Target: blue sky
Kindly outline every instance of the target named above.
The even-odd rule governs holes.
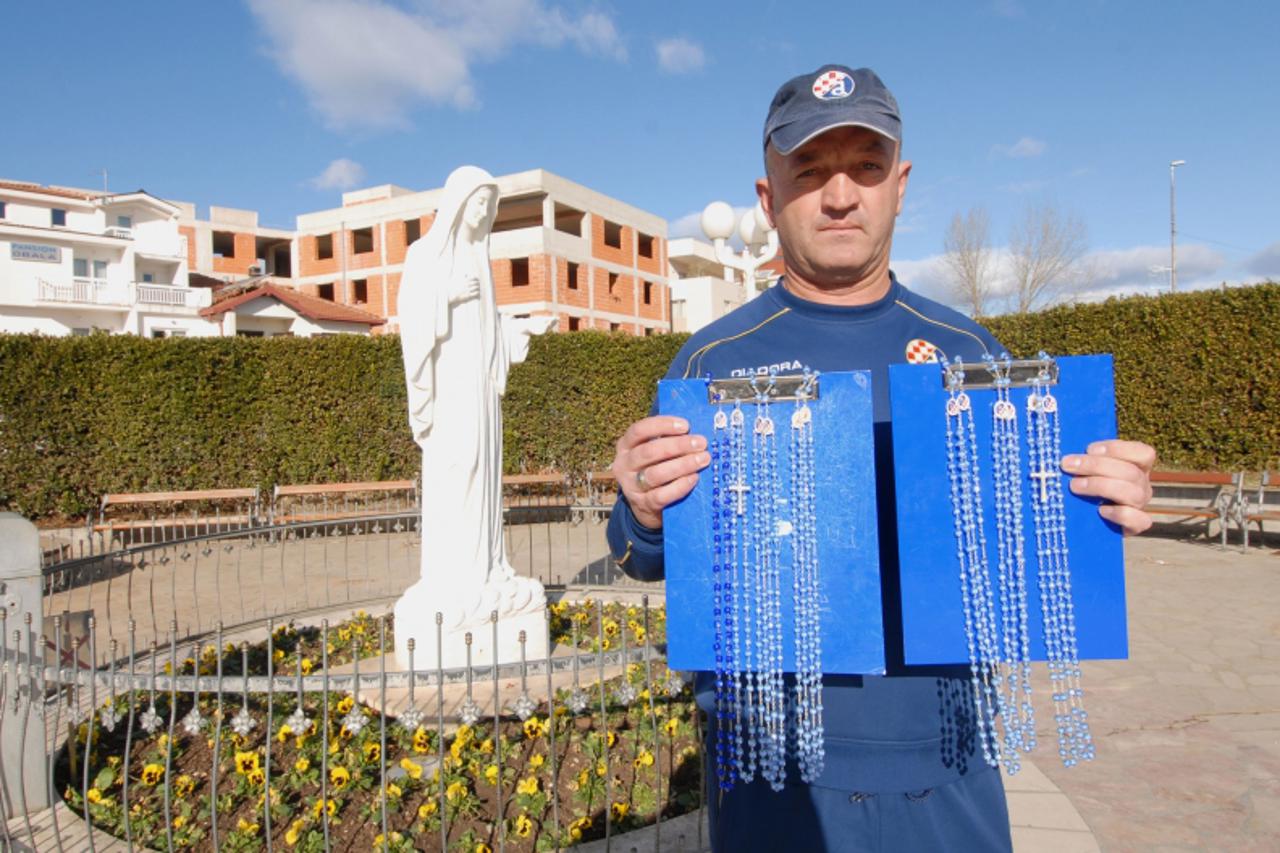
[[[497,174],[542,167],[668,218],[675,233],[689,233],[694,214],[713,198],[747,206],[761,165],[760,127],[772,92],[786,79],[832,61],[875,68],[898,98],[903,113],[906,155],[915,165],[893,252],[901,278],[939,296],[942,238],[952,214],[981,204],[989,211],[997,247],[1028,204],[1052,203],[1080,219],[1088,230],[1093,295],[1160,288],[1166,279],[1149,268],[1168,263],[1170,159],[1188,161],[1178,172],[1179,278],[1184,287],[1280,277],[1280,85],[1274,55],[1280,16],[1275,3],[1022,2],[835,4],[499,0],[251,0],[180,2],[9,4],[0,36],[9,92],[0,142],[0,177],[76,186],[100,187],[104,167],[112,190],[144,189],[166,198],[260,210],[262,224],[292,227],[296,214],[338,205],[342,189],[390,182],[418,190],[439,186],[452,167],[471,161]]]

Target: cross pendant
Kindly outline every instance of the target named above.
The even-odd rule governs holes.
[[[1047,503],[1048,498],[1047,491],[1047,487],[1049,479],[1056,476],[1057,472],[1050,469],[1043,469],[1039,471],[1031,471],[1029,477],[1040,480],[1040,501],[1042,504]]]
[[[737,500],[736,515],[745,515],[745,505],[746,493],[752,489],[744,483],[740,481],[728,487],[728,491],[734,492]]]

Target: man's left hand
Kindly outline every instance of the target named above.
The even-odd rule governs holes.
[[[1150,473],[1157,459],[1154,448],[1144,443],[1114,439],[1090,443],[1086,453],[1065,456],[1062,461],[1062,469],[1072,476],[1070,487],[1073,494],[1100,498],[1109,502],[1099,507],[1099,515],[1120,527],[1127,534],[1139,534],[1151,527],[1152,521],[1144,509],[1151,499]]]

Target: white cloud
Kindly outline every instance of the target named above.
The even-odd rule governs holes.
[[[700,45],[683,37],[673,37],[657,42],[656,53],[659,66],[663,71],[673,74],[687,73],[699,70],[705,65],[705,54]]]
[[[702,210],[697,210],[683,215],[670,222],[668,229],[669,239],[677,239],[683,237],[692,237],[707,242],[707,238],[701,227]],[[733,235],[729,241],[732,246],[741,249],[743,244],[737,233],[737,224],[745,213],[754,209],[754,205],[746,206],[733,206],[735,226]]]
[[[1085,290],[1078,295],[1084,302],[1121,294],[1159,291],[1168,287],[1169,248],[1165,246],[1138,246],[1133,248],[1114,250],[1101,250],[1089,253],[1084,260],[1090,276]],[[1209,287],[1219,282],[1212,277],[1225,266],[1225,258],[1221,253],[1200,244],[1187,244],[1178,246],[1179,289],[1195,289],[1197,281]]]
[[[1016,0],[993,0],[989,5],[990,11],[997,16],[1009,18],[1020,18],[1025,17],[1025,10],[1021,3]]]
[[[327,124],[335,128],[358,126],[378,128],[406,126],[406,115],[421,103],[448,104],[462,109],[476,105],[477,98],[470,70],[476,62],[497,59],[518,43],[530,43],[555,49],[569,42],[584,53],[622,59],[627,55],[611,18],[593,11],[576,18],[539,0],[475,0],[466,4],[450,0],[426,0],[405,9],[389,0],[248,0],[249,6],[268,38],[270,55],[284,74],[296,81]]]
[[[1093,302],[1116,296],[1163,292],[1168,290],[1169,251],[1167,246],[1137,246],[1132,248],[1089,252],[1081,261],[1081,285],[1058,294],[1059,302]],[[894,260],[892,269],[904,284],[928,297],[962,310],[962,306],[953,294],[942,254],[937,254],[916,260]],[[1220,286],[1226,260],[1220,253],[1200,244],[1186,244],[1178,247],[1179,291]],[[1012,309],[1013,302],[1013,281],[1010,256],[1004,247],[992,249],[992,288],[989,305],[995,313]]]
[[[1274,279],[1280,279],[1280,240],[1273,243],[1247,260],[1245,266],[1248,271],[1258,276]]]
[[[344,190],[353,188],[365,179],[365,168],[360,164],[347,158],[340,158],[330,162],[326,168],[318,175],[308,180],[307,184],[316,189],[333,189]]]
[[[991,155],[1017,159],[1024,159],[1037,157],[1043,154],[1047,149],[1047,143],[1042,140],[1024,136],[1011,145],[997,144],[991,147]]]

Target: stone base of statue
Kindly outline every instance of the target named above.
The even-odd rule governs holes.
[[[509,577],[504,580],[487,583],[480,590],[461,597],[444,590],[432,589],[420,581],[406,590],[394,607],[394,627],[396,662],[401,669],[410,667],[408,640],[414,639],[413,668],[418,671],[433,670],[439,665],[446,669],[466,667],[468,663],[467,635],[470,634],[470,664],[477,667],[520,662],[522,658],[521,634],[524,634],[523,655],[527,661],[543,660],[548,657],[546,598],[541,583],[529,578]]]

